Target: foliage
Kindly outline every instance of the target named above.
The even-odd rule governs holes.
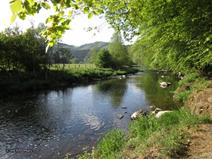
[[[107,68],[108,67],[113,67],[114,63],[113,59],[109,52],[107,51],[109,50],[101,49],[100,49],[98,53],[95,55],[97,56],[94,63],[98,66],[101,67]]]
[[[138,39],[135,46],[134,45],[132,51],[134,61],[139,61],[153,68],[164,68],[183,72],[191,69],[202,70],[207,70],[207,68],[211,68],[212,59],[211,48],[211,12],[212,0],[194,0],[190,1],[178,0],[130,0],[132,1],[124,0],[87,0],[89,1],[79,0],[75,1],[67,0],[58,1],[54,0],[45,1],[25,0],[13,0],[11,3],[11,9],[13,13],[12,19],[14,20],[16,16],[18,16],[23,19],[28,15],[33,15],[41,10],[41,8],[47,9],[54,8],[55,14],[50,16],[47,20],[47,28],[43,34],[49,42],[50,47],[55,43],[57,39],[61,37],[65,30],[69,28],[69,24],[73,16],[77,13],[82,12],[86,14],[90,17],[104,13],[109,23],[118,31],[122,30],[126,38],[131,38],[136,35],[138,35]]]
[[[211,39],[210,21],[211,11],[211,0],[206,0],[202,1],[196,0],[189,1],[177,0],[166,1],[162,0],[137,1],[133,0],[127,4],[127,10],[123,6],[119,11],[113,12],[109,12],[111,20],[111,23],[116,24],[122,29],[129,32],[128,26],[130,26],[136,30],[139,35],[136,44],[131,47],[131,55],[134,61],[138,63],[142,63],[153,68],[162,69],[162,68],[184,72],[192,70],[190,69],[200,70],[210,66],[212,62],[211,45],[210,43]],[[123,11],[127,12],[127,15],[113,16],[118,12],[123,12]],[[121,21],[125,21],[125,23],[121,23]]]
[[[48,50],[47,54],[51,64],[66,64],[71,63],[71,62],[73,58],[73,57],[70,51],[69,50],[69,49],[57,46],[54,47]]]
[[[98,49],[100,50],[94,49],[92,49],[90,53],[90,56],[88,60],[90,63],[95,64],[95,65],[100,67],[107,68],[113,67],[113,62],[114,64],[112,57],[109,53],[108,50],[104,49]]]
[[[93,15],[96,15],[102,13],[102,7],[99,5],[103,2],[96,0],[86,0],[88,1],[80,0],[75,1],[69,0],[64,0],[60,1],[54,0],[45,1],[27,0],[21,1],[23,0],[12,0],[10,3],[12,14],[11,21],[14,22],[17,16],[22,19],[24,19],[29,15],[33,15],[37,13],[42,9],[52,9],[54,10],[54,14],[49,16],[46,20],[46,24],[47,28],[46,29],[43,33],[43,36],[49,41],[48,45],[53,46],[58,39],[62,37],[62,35],[65,31],[65,30],[69,29],[69,25],[73,17],[74,16],[80,12],[86,13],[90,19]]]
[[[126,46],[123,43],[120,32],[119,34],[117,31],[113,36],[111,40],[111,43],[109,43],[108,50],[104,49],[99,49],[95,48],[91,50],[90,55],[89,62],[93,63],[101,67],[106,67],[119,68],[130,64],[129,60],[128,53]]]
[[[22,33],[17,27],[12,29],[10,28],[5,29],[5,31],[1,32],[0,35],[0,67],[1,71],[9,71],[13,70],[24,71],[33,71],[31,72],[39,71],[41,68],[41,62],[43,65],[46,61],[45,52],[45,41],[41,36],[40,38],[39,33],[42,28],[33,28],[35,27],[29,28],[26,32]]]
[[[113,38],[112,36],[111,42],[108,47],[109,47],[109,52],[111,55],[113,59],[114,63],[116,67],[120,67],[126,65],[130,64],[129,63],[129,59],[127,50],[126,46],[124,46],[121,36],[122,35],[118,32],[116,32],[115,34],[114,32]]]
[[[96,48],[92,48],[94,49],[91,49],[89,53],[88,62],[92,64],[95,64],[96,60],[97,62],[97,57],[98,49]]]

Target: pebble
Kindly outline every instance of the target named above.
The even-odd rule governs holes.
[[[121,119],[125,116],[122,114],[117,114],[118,118]]]
[[[127,107],[125,106],[120,107],[123,109],[127,109]]]

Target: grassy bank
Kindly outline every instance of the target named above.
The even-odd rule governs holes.
[[[183,79],[179,81],[178,87],[176,91],[175,92],[174,98],[178,101],[185,103],[188,99],[189,95],[191,95],[191,93],[199,91],[204,89],[208,87],[208,83],[206,78],[204,77],[202,77],[197,73],[194,72],[186,75],[185,75]]]
[[[193,115],[186,109],[182,108],[173,112],[165,114],[158,119],[153,116],[141,117],[137,120],[132,122],[129,127],[129,131],[127,135],[123,135],[125,134],[119,130],[113,130],[106,134],[98,144],[96,148],[90,153],[86,153],[78,157],[80,159],[116,159],[129,158],[129,159],[142,157],[151,158],[176,158],[186,153],[186,148],[189,143],[189,137],[188,130],[196,125],[201,123],[205,123],[209,122],[209,117],[200,117]]]
[[[79,84],[86,84],[86,83],[102,79],[106,79],[111,77],[112,76],[127,74],[136,72],[136,70],[131,68],[118,70],[114,70],[109,68],[101,68],[94,66],[96,65],[84,64],[70,64],[66,65],[52,65],[49,69],[34,73],[32,72],[18,72],[14,71],[0,72],[0,89],[1,87],[0,93],[1,97],[2,97],[14,94],[27,92],[30,91],[35,91],[45,89],[55,89],[69,86]]]

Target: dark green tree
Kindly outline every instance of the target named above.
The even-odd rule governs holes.
[[[97,66],[106,68],[113,67],[114,63],[112,57],[109,52],[108,50],[104,49],[100,49],[97,54],[96,56],[97,56],[94,63],[97,65]]]

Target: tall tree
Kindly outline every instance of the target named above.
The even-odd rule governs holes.
[[[111,43],[109,45],[109,52],[111,55],[113,59],[113,60],[117,67],[119,67],[129,64],[129,61],[127,49],[125,45],[124,45],[122,40],[121,35],[119,32],[115,32],[113,35],[112,40],[111,38]]]

